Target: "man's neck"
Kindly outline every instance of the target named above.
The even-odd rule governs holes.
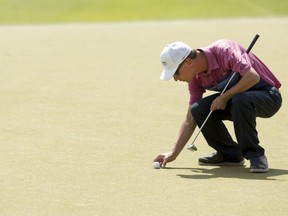
[[[208,68],[208,63],[206,55],[201,51],[197,50],[197,56],[195,60],[197,61],[197,66],[198,64],[197,70],[197,74],[204,72],[207,72]]]

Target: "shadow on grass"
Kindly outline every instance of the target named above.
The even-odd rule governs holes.
[[[224,178],[230,178],[254,180],[271,180],[286,181],[280,178],[278,179],[277,177],[285,175],[288,175],[288,170],[270,168],[270,170],[266,173],[250,173],[250,172],[249,168],[245,168],[244,166],[235,167],[231,167],[225,166],[227,167],[219,167],[191,168],[178,168],[168,167],[164,169],[183,170],[191,170],[192,174],[178,174],[176,175],[182,178],[195,180],[199,179],[203,179]]]

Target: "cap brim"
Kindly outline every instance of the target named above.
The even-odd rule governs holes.
[[[170,80],[173,76],[174,75],[176,70],[178,69],[176,67],[176,69],[174,68],[172,69],[168,69],[170,70],[165,69],[163,70],[161,76],[160,75],[160,80]]]

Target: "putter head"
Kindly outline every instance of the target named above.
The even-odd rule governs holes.
[[[193,144],[191,144],[186,148],[189,150],[195,152],[193,151],[197,151],[197,147]]]

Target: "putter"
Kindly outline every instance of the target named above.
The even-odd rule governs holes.
[[[194,143],[195,143],[196,140],[201,131],[205,125],[211,114],[212,114],[213,110],[210,110],[210,111],[206,118],[199,129],[199,130],[194,139],[190,145],[188,145],[187,149],[193,151],[197,151],[197,148]],[[258,40],[259,36],[260,35],[256,34],[253,39],[251,43],[247,49],[246,51],[247,55],[249,53],[256,42]],[[236,72],[233,72],[232,76],[231,76],[223,90],[220,95],[222,95],[226,90],[234,76],[235,76]]]

